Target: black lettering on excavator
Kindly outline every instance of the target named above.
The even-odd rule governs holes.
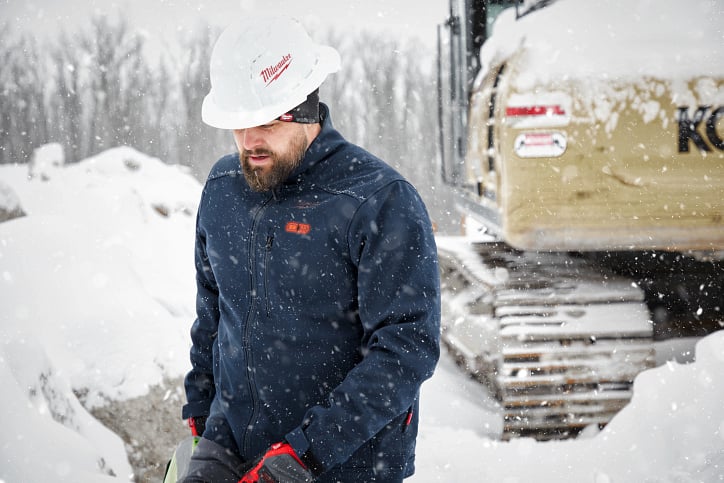
[[[696,147],[701,151],[708,152],[713,151],[698,130],[699,126],[706,116],[711,106],[699,106],[693,115],[693,119],[689,117],[689,107],[678,107],[678,121],[679,125],[678,140],[678,151],[681,153],[689,152],[689,141],[693,142]],[[724,142],[715,129],[720,118],[724,117],[724,106],[720,106],[712,111],[711,115],[706,119],[705,130],[706,136],[712,145],[719,150],[724,150]]]
[[[689,119],[689,107],[678,107],[679,134],[678,139],[678,152],[689,152],[689,139],[693,142],[700,151],[712,151],[704,141],[702,137],[697,131],[699,125],[705,116],[708,106],[700,106],[695,112],[693,121]]]
[[[706,130],[707,136],[710,141],[716,148],[720,150],[724,150],[724,140],[717,134],[716,130],[716,126],[718,121],[724,114],[724,106],[720,106],[714,111],[707,121],[706,126]]]

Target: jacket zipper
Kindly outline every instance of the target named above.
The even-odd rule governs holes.
[[[269,295],[269,264],[271,257],[271,252],[273,245],[274,240],[274,236],[271,231],[267,236],[265,248],[264,265],[264,298],[265,300],[267,317],[271,316],[270,302]]]
[[[243,342],[243,349],[245,354],[247,377],[249,392],[252,404],[252,408],[248,426],[254,425],[258,416],[259,410],[259,401],[256,387],[252,357],[252,350],[250,346],[250,339],[251,327],[256,320],[254,316],[255,308],[258,302],[258,293],[251,294],[251,302],[244,327]],[[261,216],[270,200],[267,200],[259,207],[254,215],[252,228],[248,244],[249,263],[250,273],[250,288],[254,293],[257,289],[257,279],[256,270],[257,250],[255,249],[256,229]],[[250,432],[248,429],[244,431],[242,454],[249,453],[250,447]]]

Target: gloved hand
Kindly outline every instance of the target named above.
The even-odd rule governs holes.
[[[202,436],[205,429],[205,425],[207,418],[206,416],[198,416],[196,417],[190,417],[188,420],[188,424],[191,430],[193,436]]]
[[[252,464],[251,468],[244,475],[238,483],[296,483],[311,482],[315,479],[313,475],[288,443],[280,442],[272,445],[267,451]]]

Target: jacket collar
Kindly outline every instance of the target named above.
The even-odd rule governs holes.
[[[333,154],[340,147],[345,143],[344,138],[333,126],[328,106],[324,103],[320,103],[320,115],[321,131],[309,146],[300,164],[283,184],[295,184],[301,181],[305,174],[316,165]]]

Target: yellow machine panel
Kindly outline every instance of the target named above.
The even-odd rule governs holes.
[[[526,96],[527,106],[514,106],[516,94],[503,80],[498,88],[496,115],[497,144],[495,158],[503,236],[512,246],[525,249],[580,249],[595,250],[620,249],[723,250],[724,243],[724,107],[707,105],[708,98],[697,97],[688,105],[676,104],[675,99],[685,97],[666,82],[648,79],[637,84],[607,85],[613,102],[607,119],[598,119],[591,106],[576,101],[578,87],[573,81],[563,85],[538,87],[537,92],[555,92],[558,96]],[[555,112],[528,116],[519,110],[537,108]],[[567,98],[572,102],[551,105],[546,98]],[[718,80],[714,91],[724,98],[724,81]],[[696,92],[697,80],[691,80],[689,92]]]

